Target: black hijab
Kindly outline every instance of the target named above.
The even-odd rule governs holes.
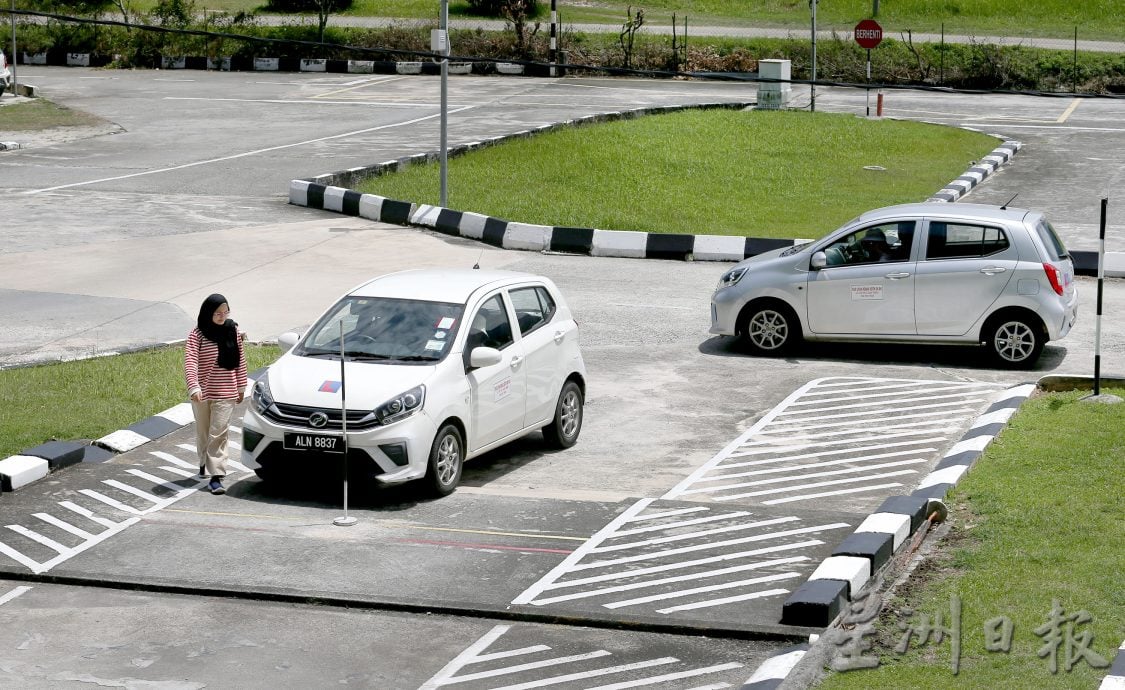
[[[237,369],[240,363],[240,356],[238,342],[237,325],[235,321],[228,319],[221,325],[214,324],[213,315],[223,304],[228,302],[222,294],[212,294],[204,300],[201,306],[197,320],[197,326],[205,338],[217,344],[218,348],[217,364],[222,368],[230,370]]]

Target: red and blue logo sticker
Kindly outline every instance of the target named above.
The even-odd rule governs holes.
[[[343,382],[337,381],[327,380],[323,382],[318,390],[320,392],[337,393],[340,389]]]

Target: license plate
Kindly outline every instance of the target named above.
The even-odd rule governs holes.
[[[320,452],[343,453],[343,445],[341,437],[335,436],[299,433],[285,433],[282,446],[287,450],[316,451]]]

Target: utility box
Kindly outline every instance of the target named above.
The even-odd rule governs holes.
[[[759,61],[759,79],[781,80],[783,81],[761,81],[758,85],[757,109],[779,110],[787,108],[791,93],[791,85],[788,81],[791,73],[791,61],[781,59],[767,59]]]

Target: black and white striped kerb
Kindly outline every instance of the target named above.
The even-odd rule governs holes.
[[[1108,674],[1103,679],[1099,686],[1099,690],[1125,690],[1125,642],[1122,642],[1115,657]]]
[[[782,623],[807,627],[828,627],[871,578],[916,531],[926,519],[931,502],[942,499],[971,467],[1035,388],[1034,383],[1008,389],[983,413],[909,496],[893,496],[888,498],[855,529],[813,573],[808,580],[793,592],[783,605]]]
[[[954,202],[967,193],[1011,159],[1019,150],[1022,146],[1022,142],[1016,141],[1005,141],[1002,145],[996,148],[988,155],[972,166],[963,174],[949,183],[941,190],[930,197],[929,201],[939,201]]]
[[[781,649],[760,665],[753,675],[742,686],[740,690],[776,690],[811,647],[805,643]]]

